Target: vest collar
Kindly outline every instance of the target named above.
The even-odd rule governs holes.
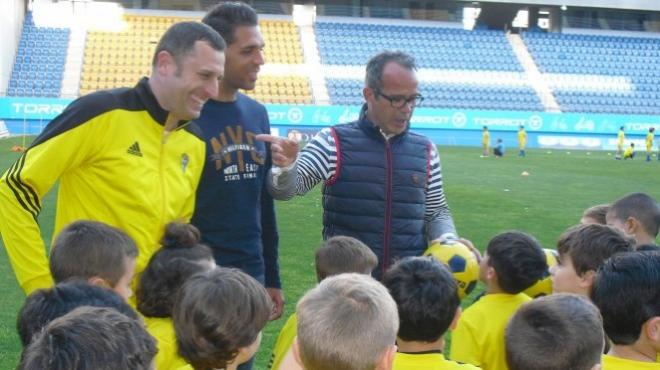
[[[386,141],[395,139],[406,135],[409,129],[410,125],[401,133],[396,135],[389,136],[382,131],[377,125],[370,121],[367,115],[367,104],[365,103],[362,107],[359,116],[358,123],[359,127],[369,135],[376,136]]]

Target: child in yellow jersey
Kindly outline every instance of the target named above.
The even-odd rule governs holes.
[[[524,125],[520,125],[519,128],[517,136],[518,136],[519,150],[519,156],[521,157],[525,157],[526,155],[525,150],[527,142],[527,134],[525,130]]]
[[[210,248],[200,243],[200,233],[197,228],[189,224],[177,223],[166,224],[166,230],[161,242],[162,247],[151,258],[147,266],[140,277],[137,293],[137,307],[140,313],[144,315],[146,327],[150,334],[156,338],[158,347],[158,353],[155,360],[156,368],[160,370],[173,370],[185,365],[186,361],[178,356],[176,341],[172,320],[172,312],[178,290],[188,278],[196,273],[214,268],[215,264],[212,252]]]
[[[74,222],[64,227],[52,245],[49,260],[49,268],[55,284],[73,279],[83,279],[94,285],[110,289],[127,301],[132,295],[131,283],[134,274],[138,249],[133,239],[120,229],[95,221],[82,220]]]
[[[538,241],[530,235],[517,231],[508,231],[497,235],[488,243],[484,257],[480,263],[480,280],[486,284],[486,294],[471,306],[467,308],[459,320],[456,328],[452,333],[450,356],[452,360],[473,364],[487,370],[507,370],[505,354],[504,335],[507,322],[519,307],[532,299],[521,292],[543,277],[547,270],[546,257]]]
[[[636,251],[612,256],[599,270],[594,285],[591,298],[599,309],[603,318],[605,332],[613,344],[610,350],[602,359],[602,370],[629,370],[660,369],[660,365],[657,361],[660,349],[660,251]]]
[[[370,248],[360,241],[354,238],[345,236],[334,236],[325,241],[315,253],[315,262],[318,283],[327,277],[343,273],[351,272],[365,274],[371,274],[372,270],[376,267],[378,262],[377,257]],[[291,370],[299,367],[294,358],[291,349],[296,335],[297,317],[294,312],[289,318],[280,332],[272,352],[269,368],[275,370]]]
[[[482,146],[483,150],[482,157],[488,157],[489,153],[490,141],[490,134],[487,126],[483,126],[482,135]]]
[[[599,267],[603,265],[605,260],[618,253],[631,252],[634,247],[634,240],[613,227],[597,224],[590,224],[586,225],[577,225],[570,228],[561,235],[557,243],[558,258],[557,265],[551,267],[553,293],[573,293],[588,297],[592,289],[594,278]]]
[[[647,162],[651,160],[652,153],[654,141],[654,134],[655,128],[651,127],[648,131],[645,142],[647,155],[646,160]]]
[[[598,370],[605,341],[602,325],[602,320],[598,310],[588,299],[578,295],[561,293],[539,298],[523,305],[514,315],[507,326],[505,340],[507,356],[507,362],[510,370],[528,370],[532,369],[555,370]]]
[[[238,269],[217,267],[188,278],[177,295],[173,311],[173,321],[176,337],[178,353],[188,364],[187,368],[198,369],[213,369],[236,370],[238,366],[250,360],[258,350],[261,340],[261,332],[268,321],[273,308],[273,303],[265,288],[255,279]]]
[[[617,150],[616,154],[615,159],[619,160],[622,158],[624,142],[625,140],[624,126],[621,126],[617,136]]]
[[[400,323],[397,338],[397,352],[393,364],[393,370],[475,370],[480,368],[467,364],[461,364],[444,358],[444,335],[447,330],[455,327],[461,311],[457,284],[447,266],[432,258],[424,257],[409,257],[398,262],[387,271],[383,277],[383,284],[387,287],[397,304]]]
[[[625,150],[623,154],[623,158],[624,160],[629,159],[634,159],[635,153],[635,145],[634,143],[630,143],[630,146]]]

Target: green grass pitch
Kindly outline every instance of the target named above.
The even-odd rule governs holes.
[[[531,233],[539,239],[544,247],[554,248],[556,239],[564,229],[578,222],[582,211],[591,205],[609,202],[629,192],[646,192],[659,199],[660,162],[656,160],[649,163],[643,161],[643,156],[631,161],[617,161],[605,152],[595,152],[556,150],[528,150],[527,158],[517,158],[513,149],[503,158],[480,158],[481,148],[455,147],[440,147],[446,195],[460,235],[473,241],[482,250],[490,237],[503,230],[516,229]],[[278,221],[280,234],[280,267],[287,301],[285,317],[269,324],[265,330],[261,349],[258,354],[255,369],[264,369],[268,362],[270,350],[285,319],[295,308],[295,304],[304,292],[315,284],[313,261],[314,250],[321,242],[321,210],[320,192],[317,188],[306,196],[287,202],[277,202]],[[20,346],[15,327],[16,315],[25,297],[15,280],[3,247],[0,256],[0,369],[15,368],[19,357]],[[52,190],[44,201],[44,207],[39,219],[45,241],[50,242],[53,224],[55,196]],[[19,137],[0,141],[0,169],[4,172],[19,155],[9,151],[10,146],[21,143]],[[530,176],[521,176],[522,171],[527,171]]]

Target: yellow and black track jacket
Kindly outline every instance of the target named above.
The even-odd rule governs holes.
[[[65,225],[80,219],[97,220],[124,230],[136,241],[139,249],[136,274],[143,270],[152,254],[158,247],[166,223],[177,220],[187,222],[193,213],[195,194],[205,159],[205,145],[197,126],[192,123],[181,123],[176,130],[166,135],[163,127],[169,113],[160,107],[148,84],[148,78],[143,78],[135,87],[96,92],[78,99],[72,103],[46,127],[44,131],[0,180],[0,231],[18,282],[26,293],[52,285],[44,244],[41,237],[37,217],[41,210],[43,197],[59,178],[54,238]]]

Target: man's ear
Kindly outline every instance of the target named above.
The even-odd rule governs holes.
[[[456,309],[454,317],[449,327],[449,330],[454,330],[456,327],[459,319],[461,315],[462,311],[461,307],[460,306]]]
[[[396,355],[397,349],[397,345],[390,345],[383,354],[378,363],[376,367],[377,370],[391,370],[392,368],[394,359]]]
[[[176,70],[176,65],[175,61],[173,57],[169,52],[165,50],[161,50],[156,56],[156,64],[155,68],[157,73],[164,76],[169,75],[171,72]]]
[[[375,96],[374,92],[371,88],[367,87],[364,87],[363,90],[363,96],[367,102],[375,98]]]

